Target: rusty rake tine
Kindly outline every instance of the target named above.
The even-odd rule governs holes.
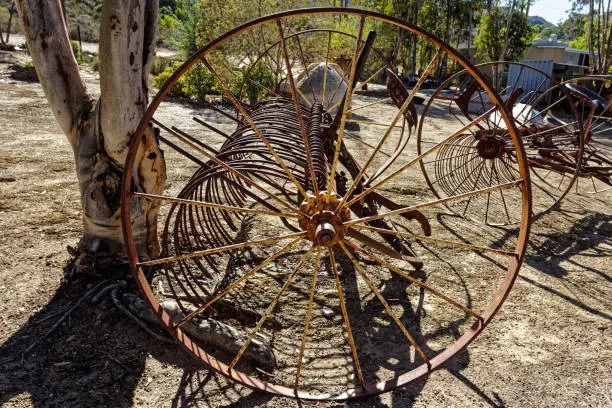
[[[215,132],[223,137],[229,140],[233,137],[202,120],[196,117],[191,118],[199,124]]]
[[[300,129],[302,140],[304,146],[309,170],[313,188],[315,195],[319,194],[318,182],[315,174],[310,148],[298,98],[296,85],[293,76],[285,41],[281,21],[276,20],[279,39],[284,58],[292,94],[292,98],[295,105],[297,117],[298,125]]]
[[[320,245],[317,249],[317,256],[314,267],[313,271],[313,275],[307,310],[306,313],[304,327],[300,349],[297,362],[297,367],[295,383],[295,388],[298,389],[302,366],[302,361],[305,349],[311,318],[312,309],[315,295],[318,275],[318,271],[320,266],[321,255],[321,249]]]
[[[407,273],[398,269],[382,259],[362,249],[350,242],[345,240],[344,243],[367,257],[380,264],[402,277],[412,282],[425,290],[430,292],[444,300],[452,305],[468,314],[482,322],[484,321],[483,317],[457,302],[451,299],[442,293],[428,285],[415,278],[414,278]]]
[[[207,108],[215,111],[230,119],[235,122],[240,123],[241,123],[237,118],[218,108],[211,104],[205,101],[204,106]]]
[[[276,151],[260,131],[253,120],[243,107],[240,102],[236,100],[227,86],[223,81],[207,59],[202,56],[201,61],[207,68],[218,84],[223,88],[224,92],[228,98],[248,123],[267,148],[278,164],[285,172],[289,178],[300,192],[306,199],[307,201],[312,202],[303,187],[298,181],[290,170],[285,164]]]
[[[167,139],[160,135],[159,140],[169,146],[174,150],[181,154],[195,163],[202,167],[204,167],[208,164],[204,162],[188,152],[177,145],[171,142]]]
[[[339,242],[340,245],[357,270],[359,274],[364,280],[369,288],[379,300],[389,315],[391,317],[407,339],[412,345],[425,363],[427,364],[428,368],[432,367],[427,357],[405,327],[403,323],[399,320],[382,294],[378,290],[372,282],[365,272],[346,247],[343,242],[345,240]]]
[[[269,257],[256,267],[252,269],[240,278],[235,281],[220,293],[210,300],[205,304],[201,306],[183,319],[174,326],[175,329],[179,328],[186,323],[205,310],[228,293],[235,287],[266,266],[275,259],[287,251],[301,240],[302,236],[297,238]]]
[[[250,344],[265,322],[267,318],[271,315],[274,308],[283,294],[291,283],[300,269],[309,258],[314,250],[315,246],[313,245],[293,271],[289,276],[277,294],[264,313],[254,329],[251,332],[249,336],[237,354],[228,367],[230,371],[238,362]]]
[[[340,132],[339,132],[331,168],[331,171],[328,182],[328,189],[327,193],[330,197],[332,194],[334,181],[342,143],[346,122],[346,116],[348,108],[348,101],[352,96],[353,85],[356,73],[358,57],[363,35],[363,31],[365,23],[365,16],[362,16],[360,21],[359,32],[356,42],[356,46],[354,51],[353,62],[351,66],[351,75],[345,97],[345,103],[342,112],[336,114],[341,114]]]
[[[334,254],[332,249],[328,248],[329,257],[335,281],[343,317],[348,337],[349,345],[351,349],[355,366],[357,370],[358,377],[361,387],[365,390],[365,382],[363,376],[351,327],[346,306],[342,287],[340,281]]]

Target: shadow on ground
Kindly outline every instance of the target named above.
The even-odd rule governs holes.
[[[65,407],[128,407],[141,405],[135,398],[136,387],[142,387],[153,395],[159,393],[159,404],[152,404],[150,398],[142,405],[169,405],[177,407],[310,406],[310,403],[291,400],[279,400],[267,394],[252,391],[232,383],[198,365],[176,345],[168,345],[158,342],[121,315],[106,295],[94,306],[84,302],[51,336],[44,337],[62,313],[73,305],[88,288],[85,282],[76,281],[70,284],[62,283],[52,300],[0,347],[0,405],[27,392],[34,407],[60,406]],[[582,310],[612,320],[612,316],[596,308],[597,302],[607,302],[605,294],[597,292],[596,285],[584,285],[584,279],[590,276],[610,282],[612,278],[607,273],[581,263],[581,257],[610,257],[612,244],[612,219],[608,215],[592,213],[576,221],[568,232],[533,233],[526,265],[551,278],[561,280],[577,296],[570,296],[530,277],[520,275],[521,279],[569,302]],[[494,407],[505,406],[504,402],[497,393],[483,390],[462,372],[469,364],[470,354],[466,351],[447,364],[447,370],[480,398],[483,404]],[[428,380],[422,379],[392,393],[389,399],[394,407],[412,407]],[[147,378],[144,374],[150,358],[163,366],[172,366],[183,372],[174,378]],[[379,396],[349,403],[329,403],[323,406],[337,407],[346,406],[364,407],[384,406]],[[385,313],[380,304],[364,305],[372,314]],[[402,319],[412,320],[419,313],[418,309],[406,312]],[[386,297],[393,298],[397,289],[394,285],[387,285]],[[441,217],[441,222],[460,238],[460,233]],[[345,291],[355,290],[355,283],[345,280]],[[574,281],[571,274],[580,270],[580,281]],[[32,350],[26,351],[37,339],[42,339]],[[428,355],[436,351],[424,350]]]

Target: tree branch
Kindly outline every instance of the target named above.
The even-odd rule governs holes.
[[[81,114],[83,107],[88,106],[91,99],[81,78],[78,65],[73,53],[59,0],[36,1],[32,0],[17,0],[17,6],[28,45],[39,79],[48,101],[58,122],[74,148],[76,144],[76,135],[73,130]]]

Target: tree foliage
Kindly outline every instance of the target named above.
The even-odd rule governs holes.
[[[526,11],[527,3],[522,2],[517,9],[511,6],[514,0],[504,8],[499,7],[493,8],[482,18],[478,27],[478,35],[476,36],[475,43],[479,58],[486,60],[508,60],[512,61],[520,59],[528,47],[532,44],[534,33],[532,26],[528,24]]]
[[[612,64],[611,50],[612,46],[612,32],[611,5],[611,1],[595,0],[574,0],[573,5],[573,11],[587,11],[586,20],[586,32],[572,45],[581,48],[586,46],[589,51],[589,58],[591,65],[591,70],[593,73],[602,74],[608,73],[609,69]]]

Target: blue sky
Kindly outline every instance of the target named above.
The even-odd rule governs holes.
[[[535,0],[535,3],[531,6],[529,14],[533,16],[541,16],[551,23],[556,24],[560,22],[560,20],[565,20],[567,16],[567,11],[571,9],[571,1],[567,0]]]

